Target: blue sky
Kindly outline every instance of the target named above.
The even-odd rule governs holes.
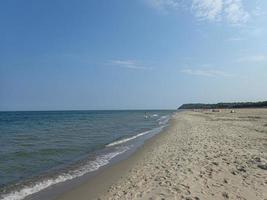
[[[114,0],[110,1],[96,0],[48,0],[44,1],[36,0],[2,0],[0,6],[0,110],[50,110],[73,109],[133,109],[176,108],[183,103],[192,102],[200,102],[209,103],[227,101],[254,101],[267,100],[267,0],[130,0]]]

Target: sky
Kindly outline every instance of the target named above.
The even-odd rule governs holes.
[[[0,5],[0,110],[70,110],[83,109],[87,110],[110,109],[174,109],[184,103],[208,103],[242,101],[258,101],[267,100],[267,0],[111,0],[107,1],[101,0],[1,0]]]

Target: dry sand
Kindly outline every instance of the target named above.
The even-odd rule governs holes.
[[[59,200],[76,199],[74,200],[99,199],[182,199],[193,200],[236,199],[247,200],[267,199],[267,109],[241,109],[232,114],[228,109],[218,113],[206,111],[202,112],[185,111],[175,114],[168,129],[151,140],[146,143],[141,149],[128,159],[117,164],[102,172],[91,180],[65,193],[58,198]]]

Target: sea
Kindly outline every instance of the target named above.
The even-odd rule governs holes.
[[[175,112],[171,110],[125,110],[123,111],[30,111],[8,112],[0,112],[0,200],[20,200],[30,196],[54,185],[74,179],[96,171],[109,164],[115,159],[135,150],[149,138],[162,131],[168,125],[170,117]]]

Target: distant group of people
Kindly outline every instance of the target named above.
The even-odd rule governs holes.
[[[193,109],[194,112],[198,112],[209,111],[209,109]],[[212,109],[211,112],[221,112],[221,109]],[[230,113],[235,113],[235,110],[231,110]]]

